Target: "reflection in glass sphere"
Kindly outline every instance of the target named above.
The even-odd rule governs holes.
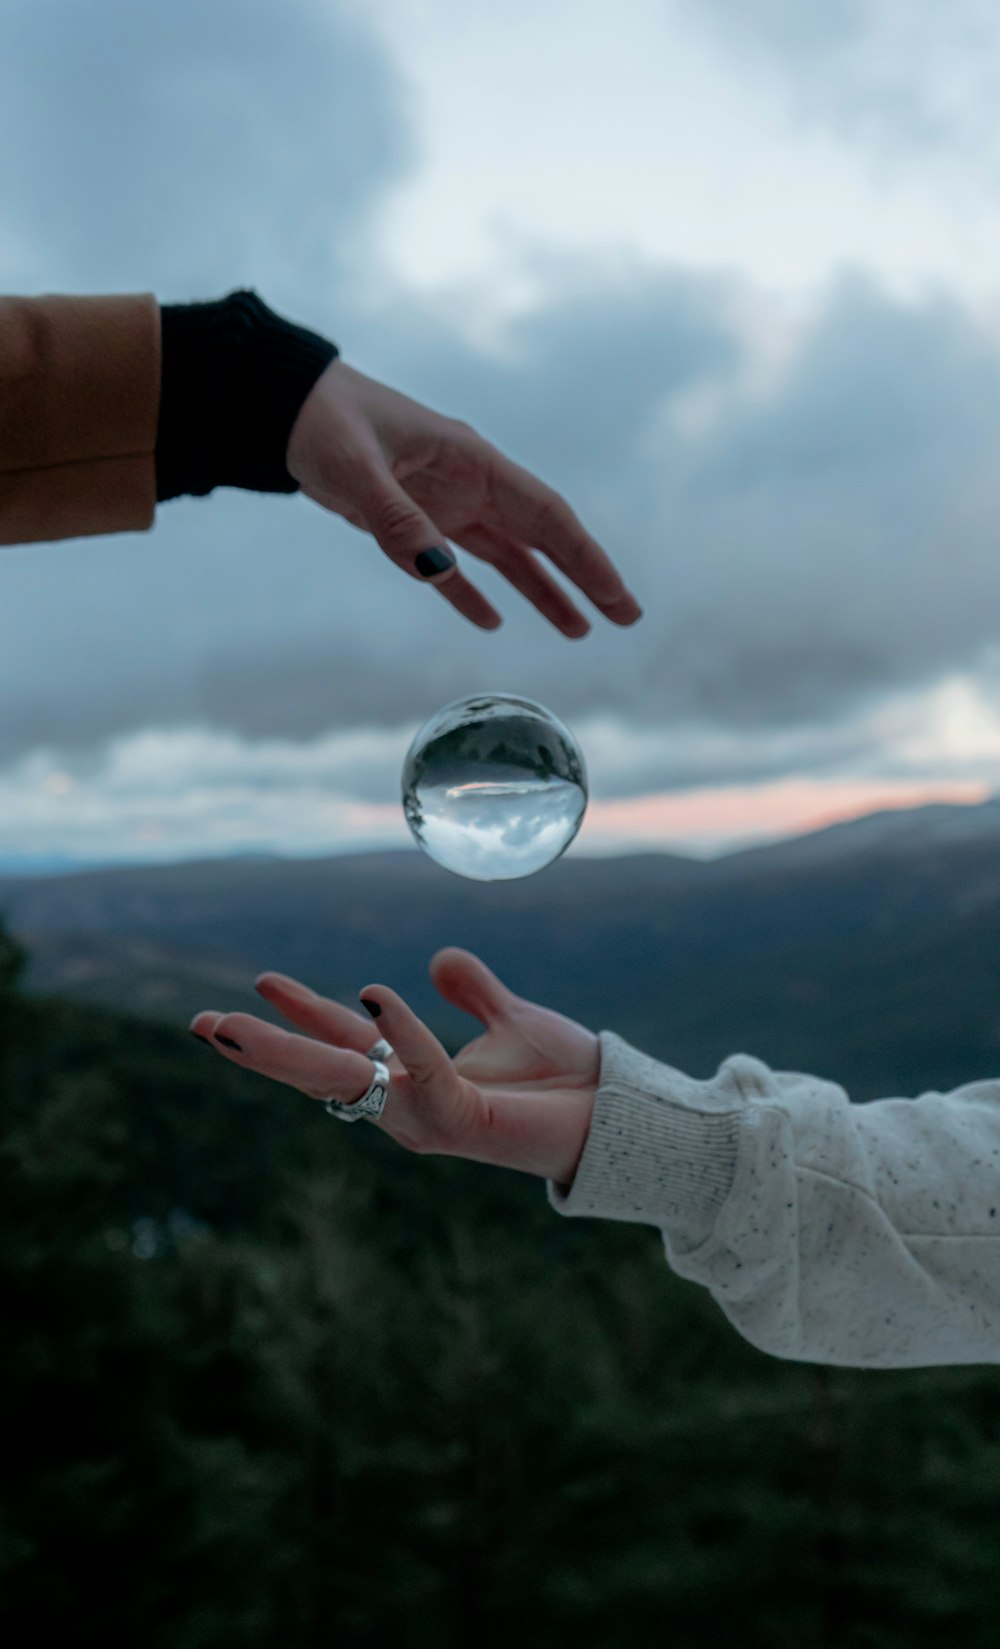
[[[583,755],[569,730],[541,705],[510,694],[472,695],[445,707],[420,730],[409,750],[403,768],[403,807],[410,828],[419,845],[440,865],[467,878],[486,881],[519,878],[533,874],[559,858],[579,831],[587,804],[587,779]]]

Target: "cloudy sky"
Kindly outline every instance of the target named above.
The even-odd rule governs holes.
[[[9,292],[151,290],[165,301],[216,296],[240,284],[336,339],[352,364],[475,426],[562,491],[626,571],[648,614],[639,627],[566,642],[504,586],[483,575],[507,622],[486,638],[392,568],[370,542],[304,500],[229,493],[163,505],[153,533],[0,551],[0,861],[142,859],[263,849],[310,853],[408,840],[397,798],[401,759],[416,726],[449,699],[490,687],[541,699],[573,726],[588,756],[594,799],[576,852],[659,845],[703,851],[892,803],[986,797],[1000,784],[1000,20],[990,0],[615,0],[280,0],[0,0],[0,288]]]

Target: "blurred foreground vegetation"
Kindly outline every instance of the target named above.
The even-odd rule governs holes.
[[[668,1273],[656,1231],[558,1218],[534,1180],[446,1160],[409,1158],[371,1128],[340,1129],[306,1100],[231,1068],[181,1032],[79,1007],[16,996],[17,947],[0,940],[0,1107],[3,1466],[0,1476],[0,1630],[18,1646],[44,1634],[70,1648],[200,1649],[389,1646],[663,1649],[736,1641],[743,1645],[937,1645],[943,1628],[966,1649],[996,1642],[1000,1529],[1000,1369],[879,1374],[827,1371],[770,1360],[740,1342],[707,1298]]]

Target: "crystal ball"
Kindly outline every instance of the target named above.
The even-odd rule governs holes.
[[[404,815],[417,842],[432,859],[454,873],[479,881],[507,880],[530,876],[552,863],[565,851],[580,829],[588,799],[586,770],[583,755],[571,732],[542,705],[510,694],[473,695],[446,706],[419,730],[405,758],[402,782]]]

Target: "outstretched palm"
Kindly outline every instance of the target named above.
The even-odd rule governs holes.
[[[451,1060],[430,1031],[395,993],[380,985],[361,993],[393,1048],[391,1098],[379,1124],[403,1146],[418,1153],[437,1152],[510,1167],[569,1183],[586,1139],[599,1072],[599,1046],[595,1035],[565,1017],[513,995],[476,956],[451,948],[435,956],[431,970],[435,986],[448,1001],[479,1019],[487,1027]],[[237,1062],[318,1098],[357,1099],[367,1086],[372,1070],[366,1054],[374,1038],[371,1021],[282,975],[270,973],[257,980],[258,991],[306,1035],[294,1035],[249,1015],[200,1014],[191,1027]]]

